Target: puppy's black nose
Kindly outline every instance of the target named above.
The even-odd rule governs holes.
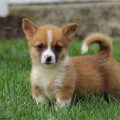
[[[48,56],[46,60],[47,63],[51,62],[52,57],[50,56]]]

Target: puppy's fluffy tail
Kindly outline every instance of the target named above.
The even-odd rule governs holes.
[[[83,54],[87,52],[90,46],[94,44],[95,43],[99,44],[100,48],[98,53],[96,54],[99,55],[101,57],[107,58],[112,56],[112,41],[109,37],[104,35],[105,34],[99,33],[92,33],[92,34],[85,38],[85,40],[83,40],[83,42],[81,50]]]

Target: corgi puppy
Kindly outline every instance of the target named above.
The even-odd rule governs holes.
[[[93,94],[96,95],[105,92],[119,98],[120,96],[120,69],[118,63],[113,60],[112,55],[112,44],[110,38],[100,33],[94,33],[85,38],[84,42],[83,40],[82,51],[83,53],[87,52],[90,46],[95,43],[98,43],[100,47],[99,52],[95,55],[90,56],[74,57],[69,57],[67,50],[68,45],[71,41],[77,31],[79,25],[75,23],[69,24],[61,28],[54,25],[47,24],[49,25],[38,26],[31,21],[24,17],[22,24],[23,30],[25,34],[29,46],[32,63],[32,68],[30,78],[32,93],[33,98],[35,99],[37,104],[45,101],[49,99],[53,99],[56,100],[57,105],[61,107],[68,106],[71,102],[71,100],[74,94],[78,96],[83,97],[89,94]]]

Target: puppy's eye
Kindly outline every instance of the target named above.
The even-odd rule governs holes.
[[[57,50],[58,52],[64,47],[62,45],[56,44],[54,48],[56,52]]]
[[[44,46],[41,42],[41,44],[35,45],[35,47],[40,49],[44,48]]]

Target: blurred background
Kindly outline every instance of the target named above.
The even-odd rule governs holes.
[[[107,34],[113,37],[119,37],[120,35],[120,0],[0,0],[0,40],[18,38],[22,38],[23,36],[22,27],[21,29],[22,18],[26,17],[30,19],[40,25],[51,23],[60,26],[73,22],[79,23],[80,27],[77,36],[81,39],[88,34],[92,32],[102,32]]]

